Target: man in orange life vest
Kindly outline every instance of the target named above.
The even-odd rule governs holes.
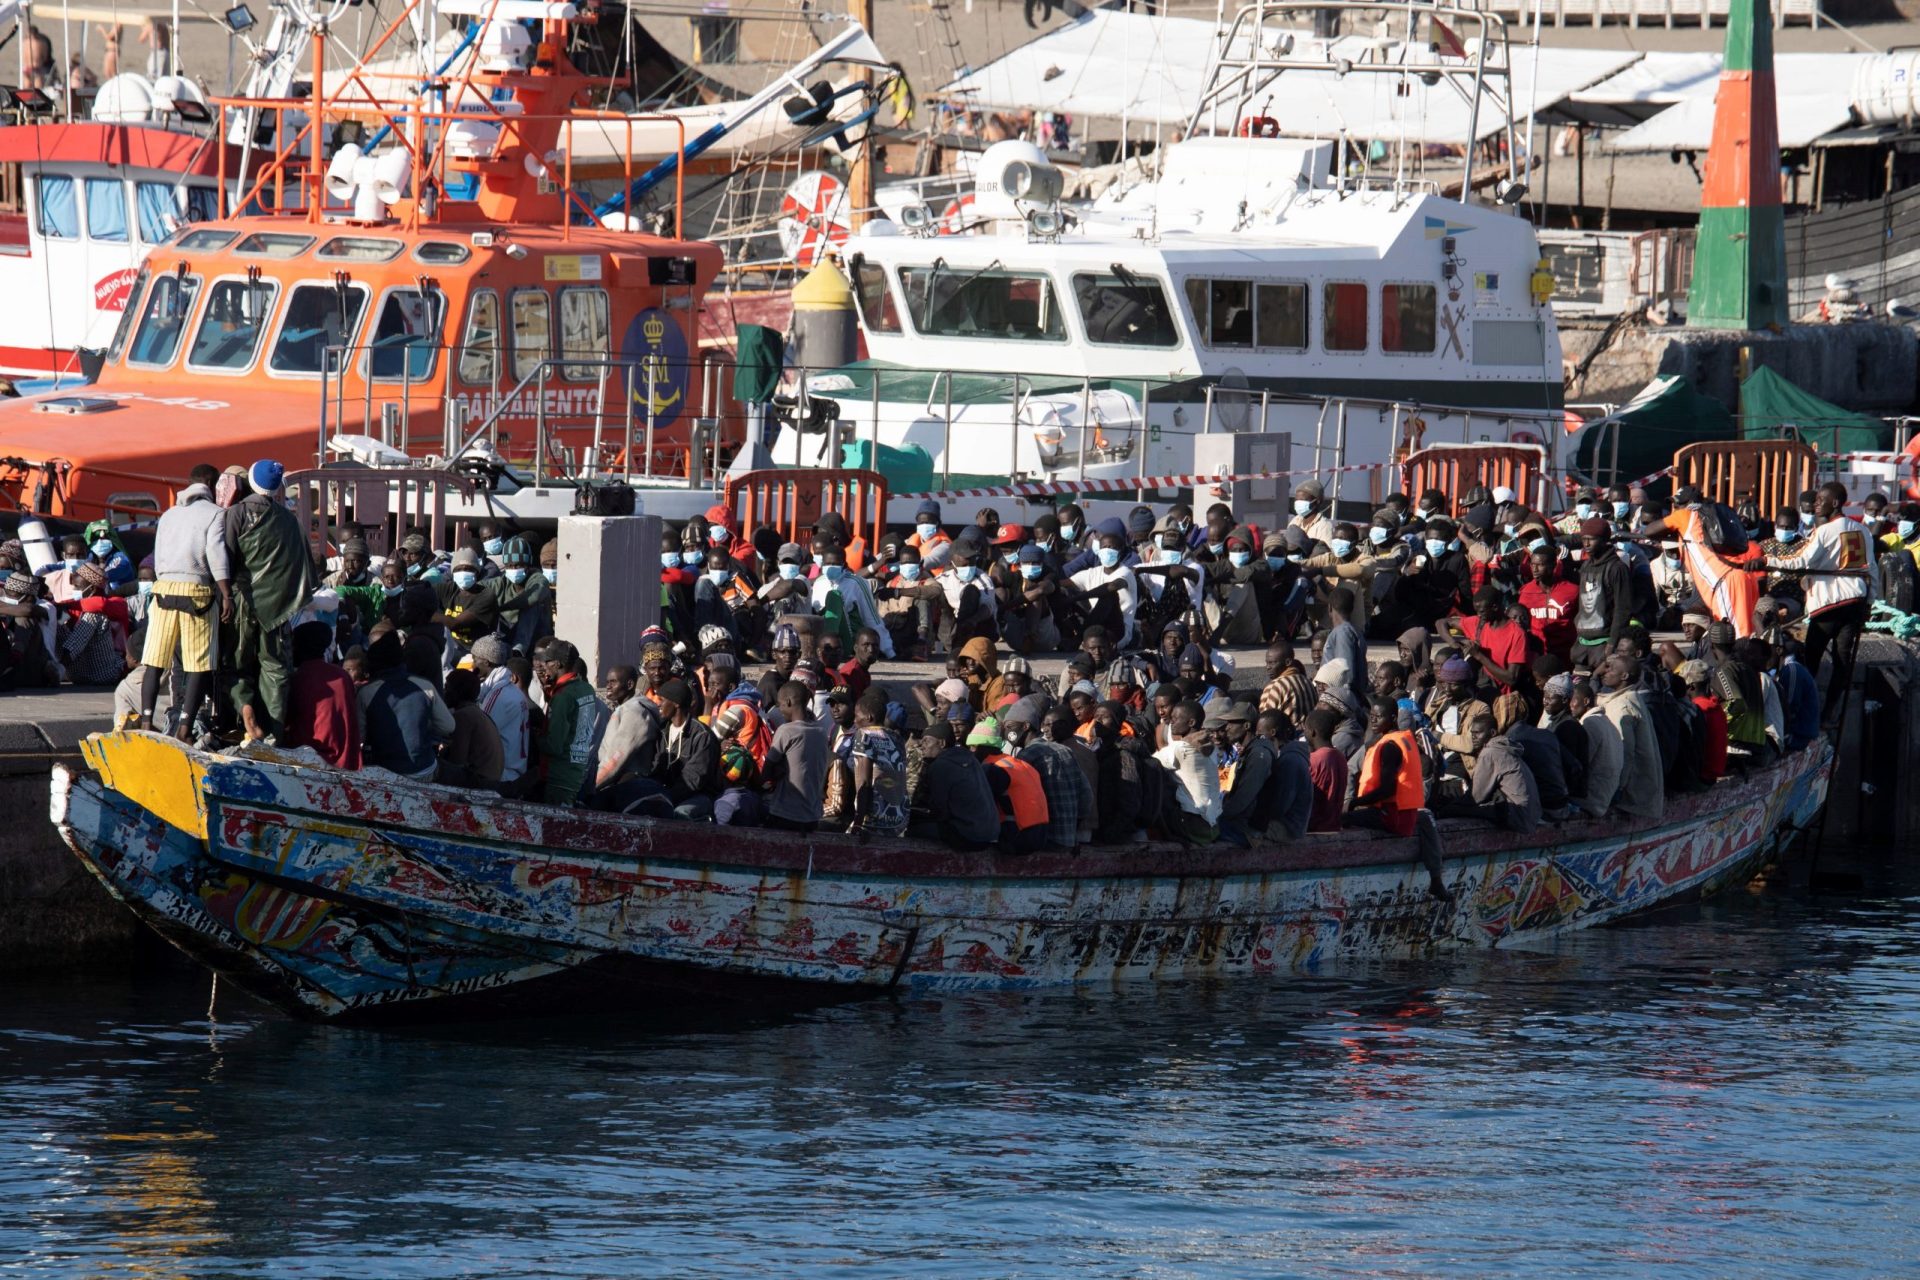
[[[1427,800],[1420,755],[1413,732],[1399,728],[1399,706],[1393,698],[1377,697],[1370,700],[1365,748],[1357,790],[1345,824],[1352,828],[1370,827],[1403,837],[1416,836]],[[1439,858],[1437,836],[1429,818],[1416,846],[1430,876],[1430,894],[1443,901],[1452,899]]]
[[[1008,853],[1032,853],[1044,848],[1048,840],[1049,810],[1041,777],[1033,765],[1005,753],[1005,743],[995,718],[987,717],[979,722],[968,735],[966,743],[987,767],[987,776],[1002,814],[1000,845]]]

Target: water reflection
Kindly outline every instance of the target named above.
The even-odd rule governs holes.
[[[520,1025],[379,1032],[298,1026],[228,996],[208,1026],[205,978],[184,970],[146,983],[39,983],[0,995],[0,1253],[48,1274],[227,1275],[295,1270],[322,1275],[836,1274],[856,1267],[891,1275],[1421,1275],[1515,1270],[1631,1275],[1674,1263],[1706,1275],[1879,1272],[1920,1245],[1909,1202],[1920,1159],[1920,1097],[1910,1048],[1920,1013],[1920,901],[1897,893],[1861,899],[1732,898],[1689,917],[1577,936],[1556,952],[1487,954],[1251,984],[879,1002],[754,1021],[676,1018],[663,1026],[629,1010]]]

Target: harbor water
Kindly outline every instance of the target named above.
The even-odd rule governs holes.
[[[0,1276],[952,1276],[1911,1275],[1920,1269],[1920,883],[1839,895],[1746,891],[1625,927],[1584,932],[1549,951],[1478,953],[1422,963],[1231,985],[883,1000],[799,1014],[655,1021],[637,1008],[505,1026],[376,1031],[301,1025],[223,991],[208,1022],[209,979],[199,970],[161,962],[136,977],[14,980],[0,997]]]

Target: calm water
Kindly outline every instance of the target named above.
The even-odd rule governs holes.
[[[1694,914],[1584,935],[1554,954],[1505,953],[1261,985],[930,1000],[648,1031],[619,1014],[504,1031],[367,1032],[299,1026],[225,992],[209,1026],[205,978],[182,968],[131,981],[51,982],[0,992],[0,1275],[227,1276],[1026,1276],[1831,1275],[1920,1275],[1920,897],[1912,889],[1830,898],[1739,895]]]

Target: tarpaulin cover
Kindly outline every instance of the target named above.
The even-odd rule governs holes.
[[[732,390],[734,399],[746,403],[770,401],[781,377],[783,362],[783,338],[779,331],[760,325],[742,324],[736,326],[737,361]]]
[[[1720,402],[1697,392],[1685,378],[1674,376],[1658,377],[1613,415],[1585,428],[1577,439],[1572,467],[1590,481],[1601,483],[1626,483],[1668,467],[1680,446],[1700,441],[1726,441],[1736,439],[1735,421]],[[1618,440],[1617,469],[1614,451],[1616,433]]]
[[[1772,439],[1792,435],[1816,447],[1821,452],[1881,451],[1890,447],[1891,429],[1877,418],[1840,408],[1805,391],[1764,365],[1750,375],[1741,386],[1742,432],[1745,439]]]

